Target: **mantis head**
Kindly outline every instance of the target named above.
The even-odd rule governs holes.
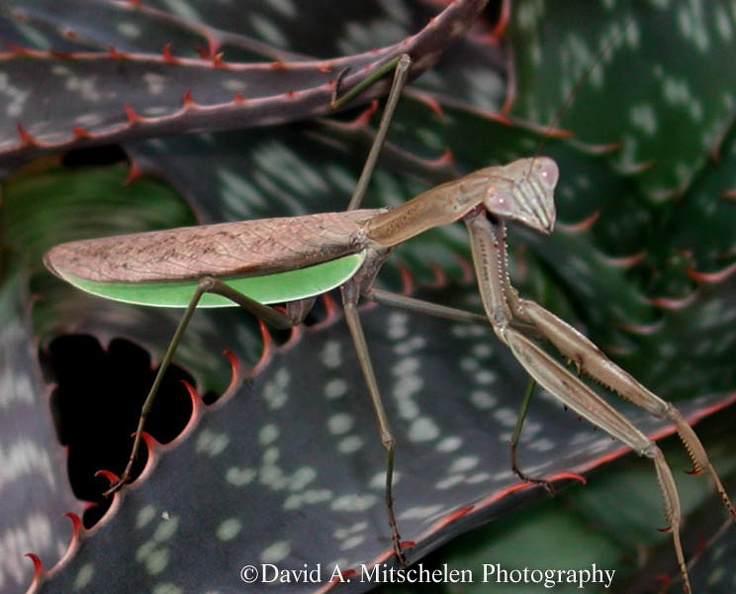
[[[546,157],[523,158],[504,166],[492,168],[493,182],[488,184],[483,202],[489,212],[499,218],[520,222],[538,231],[550,233],[554,226],[556,215],[554,200],[554,190],[559,178],[559,170],[557,164],[550,158]]]

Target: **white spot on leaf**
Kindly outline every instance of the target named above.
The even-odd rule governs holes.
[[[243,468],[231,467],[226,470],[225,476],[226,482],[237,487],[246,485],[252,482],[257,475],[257,471],[255,469],[248,467]]]
[[[280,432],[278,426],[274,424],[267,424],[262,427],[259,433],[258,440],[260,445],[264,447],[269,445],[273,443],[278,439]]]
[[[89,563],[83,565],[79,569],[74,579],[73,585],[76,590],[81,591],[88,586],[92,579],[94,575],[94,566]]]
[[[354,425],[354,417],[347,413],[338,413],[329,418],[327,422],[328,431],[334,435],[342,435],[350,431]]]
[[[199,433],[195,446],[195,452],[199,454],[204,454],[210,457],[215,457],[224,451],[228,446],[230,439],[226,433],[218,433],[206,428]]]
[[[324,394],[329,399],[334,399],[342,397],[348,392],[348,384],[344,379],[340,378],[329,380],[325,387]]]
[[[425,442],[435,439],[439,436],[440,432],[439,428],[433,420],[427,417],[421,417],[412,422],[408,431],[408,436],[411,441],[416,442]]]
[[[361,437],[357,436],[349,436],[341,440],[340,440],[337,446],[337,450],[342,454],[352,454],[360,450],[364,445],[364,441]]]
[[[229,518],[220,523],[216,530],[216,535],[219,540],[224,541],[229,541],[234,539],[242,530],[242,522],[237,518]]]
[[[455,436],[453,437],[447,437],[438,442],[436,446],[436,451],[447,453],[451,452],[456,451],[462,446],[462,438]]]
[[[336,341],[328,341],[324,346],[322,351],[320,354],[320,359],[325,368],[330,369],[335,369],[340,368],[343,362],[341,345]]]
[[[338,511],[361,512],[366,511],[376,505],[378,498],[371,494],[357,494],[355,495],[343,495],[334,499],[330,507],[334,511]]]
[[[283,540],[273,543],[262,551],[260,557],[260,561],[263,563],[277,563],[284,560],[289,554],[291,550],[290,542]]]

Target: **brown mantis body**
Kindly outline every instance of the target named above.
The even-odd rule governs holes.
[[[345,314],[375,410],[382,442],[387,454],[385,496],[394,549],[401,563],[407,562],[394,515],[392,490],[395,442],[383,405],[357,309],[360,298],[467,322],[478,322],[477,315],[378,290],[373,285],[378,270],[398,245],[431,228],[462,221],[469,231],[476,276],[485,314],[497,337],[509,347],[530,376],[568,407],[654,463],[686,593],[690,588],[680,537],[681,507],[673,475],[659,447],[569,370],[529,338],[516,322],[533,327],[583,373],[654,415],[673,422],[691,458],[695,472],[708,471],[731,516],[736,519],[734,509],[699,439],[677,409],[652,393],[605,356],[589,339],[535,302],[521,298],[511,284],[507,271],[506,221],[521,223],[543,233],[551,233],[555,220],[554,191],[559,175],[557,165],[547,157],[535,157],[481,169],[463,178],[432,189],[395,208],[358,210],[363,191],[357,191],[346,212],[220,224],[60,244],[46,255],[45,263],[53,272],[85,290],[109,298],[156,305],[169,304],[151,297],[132,298],[118,291],[142,287],[180,287],[187,310],[166,353],[158,375],[142,411],[130,460],[119,482],[109,489],[116,492],[129,479],[146,417],[165,370],[193,312],[206,295],[214,294],[242,307],[276,327],[287,328],[302,322],[315,296],[335,286],[341,287]],[[264,279],[278,285],[283,274],[301,270],[326,278],[319,288],[295,293],[286,288],[273,299],[256,299],[233,283],[245,279]],[[408,58],[399,62],[395,83],[372,153],[379,149],[408,68]],[[326,273],[323,266],[355,258],[348,272]],[[376,156],[368,160],[361,180],[372,171]],[[287,303],[286,311],[270,308],[269,303]]]

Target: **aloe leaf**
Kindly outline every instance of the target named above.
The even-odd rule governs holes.
[[[687,410],[710,412],[729,402],[734,389],[733,358],[734,338],[728,328],[733,316],[733,256],[732,143],[729,119],[716,109],[712,123],[719,128],[707,138],[719,140],[699,149],[681,173],[673,173],[671,158],[679,144],[662,157],[647,143],[647,153],[636,154],[636,163],[663,163],[652,169],[659,177],[653,178],[648,170],[634,171],[619,167],[627,155],[611,147],[597,155],[595,143],[612,142],[629,135],[623,123],[613,134],[591,135],[562,117],[560,127],[571,129],[583,141],[549,140],[542,147],[559,161],[563,174],[559,194],[560,230],[547,239],[516,230],[512,237],[514,282],[526,296],[535,298],[581,328],[650,387],[668,399],[710,394],[712,406],[702,401],[681,404]],[[156,140],[125,147],[133,157],[134,171],[157,172],[183,195],[204,222],[342,208],[362,157],[349,155],[342,147],[356,148],[364,144],[369,127],[344,120],[342,124],[312,124],[281,130],[263,130],[250,135],[233,131]],[[533,92],[538,98],[554,98],[554,105],[533,125],[506,114],[490,113],[488,103],[476,103],[484,81],[498,80],[498,73],[478,58],[462,65],[465,78],[477,84],[446,87],[435,79],[423,92],[415,91],[399,115],[386,159],[367,201],[368,206],[399,202],[443,179],[478,166],[536,153],[546,136],[545,130],[565,96],[566,77],[551,77],[551,86]],[[223,403],[221,409],[205,413],[193,433],[174,441],[166,451],[156,448],[157,467],[128,494],[121,505],[84,543],[77,556],[61,566],[46,587],[66,592],[73,582],[82,586],[96,583],[88,568],[105,565],[97,559],[118,550],[133,551],[142,533],[134,534],[135,523],[122,527],[123,518],[137,519],[151,510],[143,505],[144,496],[157,498],[185,485],[194,475],[190,468],[197,436],[209,418],[232,413],[236,402],[255,398],[249,393]],[[47,338],[62,328],[81,328],[96,334],[106,346],[111,338],[123,333],[145,343],[156,356],[166,341],[174,320],[155,312],[95,305],[49,284],[39,274],[32,285],[40,300],[34,311],[39,335]],[[192,328],[191,342],[183,346],[179,361],[196,375],[202,391],[222,391],[227,383],[227,361],[216,353],[223,347],[234,348],[245,365],[251,365],[260,350],[257,329],[242,330],[243,315],[225,311],[221,317],[205,317]],[[452,409],[432,414],[432,418],[465,418],[474,405],[472,389],[459,386],[460,378],[473,377],[474,365],[463,353],[472,352],[484,369],[497,373],[497,363],[486,363],[483,354],[494,342],[487,337],[442,353],[451,370],[433,375],[435,361],[421,349],[429,383],[440,395],[433,399]],[[451,281],[457,281],[466,270],[467,247],[461,230],[448,228],[399,249],[395,259],[410,270],[414,279],[425,284],[432,279],[432,262],[439,263]],[[522,488],[517,497],[499,500],[500,509],[490,505],[437,529],[421,532],[422,521],[408,518],[407,539],[418,533],[419,551],[427,552],[438,544],[524,500],[542,495]],[[354,493],[380,495],[380,490],[358,481],[381,474],[382,456],[368,420],[358,424],[374,460],[336,479],[329,479],[330,468],[319,465],[318,475]],[[525,65],[523,50],[531,25],[542,28],[541,20],[529,19],[531,3],[517,3],[506,33],[514,45],[516,60],[508,59],[517,81],[523,78],[514,67]],[[314,344],[304,341],[293,343],[294,359],[254,377],[254,383],[272,373],[309,377],[316,372]],[[589,515],[590,541],[617,541],[617,528],[628,521],[615,506],[602,506]],[[627,108],[613,91],[597,98],[583,85],[578,91],[578,110],[596,114],[585,121],[603,125],[610,106]],[[489,415],[472,415],[478,431],[463,437],[487,451],[500,452],[502,469],[508,471],[506,448],[494,441],[490,449],[483,440],[503,439],[504,430],[493,425]],[[594,431],[591,452],[579,447],[552,469],[587,469],[605,463],[609,457],[599,455],[597,443],[613,446]],[[610,19],[610,30],[627,34],[620,17],[627,12],[600,11],[591,3],[590,21],[598,49],[610,43],[611,37],[598,21]],[[669,29],[656,30],[649,24],[647,41],[637,59],[626,62],[638,81],[647,80],[635,68],[647,63],[649,52],[657,53],[671,36]],[[542,410],[543,433],[557,440],[582,430],[575,420],[555,409],[561,418],[560,427]],[[708,96],[723,97],[729,87],[728,78],[709,68],[709,59],[697,63],[698,76],[712,86]],[[370,327],[374,356],[385,356],[393,338],[380,334],[389,324],[384,317]],[[521,376],[512,387],[502,390],[501,419],[511,417],[525,382]],[[368,533],[387,551],[383,512],[380,506],[371,508]],[[196,510],[186,521],[213,517],[199,505],[207,490],[202,488],[180,504]],[[453,283],[451,298],[468,307],[477,306],[474,288]],[[254,438],[242,428],[256,423],[255,416],[235,426],[227,425],[231,443],[243,443]],[[418,503],[436,493],[418,477],[416,490],[408,484],[400,486]],[[552,41],[570,39],[570,35],[542,36],[546,56],[559,60],[564,51]],[[325,417],[315,410],[283,420],[320,426]],[[411,466],[443,453],[425,449],[415,454],[409,445],[405,457]],[[427,343],[437,346],[447,340],[447,326],[430,326]],[[295,440],[294,462],[311,459],[305,454],[316,438],[310,431],[310,442]],[[487,497],[504,486],[482,484],[482,496],[471,490],[455,503]],[[630,556],[634,549],[651,551],[649,543],[622,548],[621,570],[632,567]],[[669,563],[666,571],[676,578],[670,542],[663,536],[658,547]],[[389,265],[381,282],[395,289],[399,270]],[[709,431],[702,436],[709,450],[723,447],[721,438]],[[668,119],[673,137],[680,138],[680,125],[693,129],[688,120]],[[254,461],[264,460],[264,446],[243,445]],[[412,435],[400,412],[392,414],[399,434]],[[31,258],[21,242],[12,246],[37,268],[41,249]],[[521,455],[534,468],[544,460],[536,449]],[[394,385],[391,360],[381,367],[389,374],[379,378],[381,385]],[[637,8],[636,18],[650,23],[659,9],[655,6],[649,12]],[[565,3],[548,3],[546,16],[564,14]],[[191,578],[204,584],[206,567],[192,567]],[[443,476],[426,474],[441,480],[455,476],[448,464],[437,469]],[[331,140],[325,146],[312,142],[316,132],[324,137],[327,128]],[[323,512],[327,525],[345,529],[346,524]],[[270,506],[279,504],[270,490],[258,490]],[[337,536],[318,543],[324,552],[334,548]],[[661,525],[656,504],[649,519],[651,528]],[[521,84],[515,100],[522,106],[529,102]],[[31,236],[60,240],[58,234],[32,231]],[[306,333],[339,332],[339,323]],[[255,544],[260,547],[277,533],[267,530]],[[566,508],[553,524],[559,527],[573,512]],[[651,584],[652,568],[644,567],[639,578]],[[439,158],[446,146],[452,149],[454,161]],[[63,536],[69,532],[64,520],[53,528]],[[164,525],[165,517],[147,521],[148,528]],[[44,313],[42,306],[53,304],[59,317]],[[156,540],[151,561],[163,559]],[[716,150],[723,161],[708,161],[708,152]],[[604,58],[599,66],[605,81],[609,62]],[[455,392],[471,398],[471,402],[446,397]],[[285,539],[292,540],[293,524],[285,525]],[[346,379],[350,386],[361,386],[360,377]],[[490,47],[494,43],[485,37],[476,47]],[[644,474],[653,475],[645,460],[640,462]],[[225,509],[235,512],[243,503],[239,500]],[[102,572],[108,583],[121,578]],[[450,496],[440,501],[447,509],[452,505]],[[707,507],[720,511],[719,503],[711,500]],[[46,568],[54,565],[54,556],[44,559]],[[708,27],[718,24],[708,11]],[[640,487],[644,491],[657,495],[655,487]],[[683,185],[672,195],[672,181]],[[621,496],[625,508],[636,505]],[[412,334],[423,336],[423,323]],[[184,463],[167,462],[180,455]],[[694,571],[694,581],[707,579]],[[138,566],[151,569],[145,558]],[[331,444],[325,450],[332,454],[337,448]],[[619,55],[614,39],[612,56]],[[572,19],[569,30],[579,30]],[[685,466],[673,460],[675,470]],[[172,217],[170,226],[182,224]],[[63,215],[71,220],[72,208]],[[325,378],[314,378],[315,387]],[[261,518],[248,519],[255,526]],[[373,549],[362,549],[369,557]],[[530,566],[539,560],[532,555]],[[258,425],[266,426],[272,416]]]
[[[2,493],[2,528],[0,572],[0,584],[7,590],[27,583],[32,566],[28,560],[22,561],[24,554],[34,551],[38,556],[55,559],[68,545],[68,534],[56,527],[64,512],[82,514],[83,504],[74,497],[66,473],[66,456],[58,445],[43,378],[38,367],[28,312],[27,278],[16,267],[5,268],[0,290],[0,375],[2,379],[0,427],[0,489]]]
[[[340,319],[328,319],[302,331],[277,350],[267,349],[257,373],[205,411],[199,403],[189,430],[167,446],[153,446],[145,473],[119,497],[89,539],[82,533],[76,554],[45,583],[42,592],[66,592],[80,587],[94,591],[109,583],[119,584],[118,591],[157,590],[234,591],[261,592],[264,582],[243,583],[239,573],[245,565],[256,565],[260,570],[322,568],[319,582],[291,584],[290,592],[315,592],[338,570],[353,582],[335,586],[353,592],[367,591],[379,583],[359,577],[376,563],[394,565],[382,496],[385,459],[350,340]],[[398,441],[396,501],[402,537],[416,544],[407,550],[414,561],[465,530],[546,495],[542,487],[521,484],[509,469],[508,442],[518,410],[500,394],[521,394],[527,380],[508,351],[492,340],[490,330],[472,328],[370,306],[364,313],[364,322]],[[626,451],[615,442],[563,410],[552,398],[538,400],[527,422],[521,458],[527,472],[552,479],[558,490],[570,482],[570,472],[584,472]],[[663,424],[640,412],[632,416],[644,430],[661,435]],[[723,400],[718,396],[688,404],[693,411]],[[124,375],[138,374],[138,368],[128,365]],[[98,418],[110,430],[113,418]],[[466,354],[455,359],[447,357],[447,351]],[[598,561],[613,563],[613,554]],[[650,492],[658,503],[654,484]],[[95,380],[86,389],[95,391]],[[113,385],[123,378],[112,376]]]
[[[198,27],[204,55],[198,58],[179,57],[172,48],[172,42],[165,37],[157,53],[105,47],[102,51],[63,50],[12,45],[0,58],[10,102],[0,123],[2,156],[10,163],[42,153],[203,130],[241,129],[248,126],[267,125],[301,119],[331,112],[330,101],[338,82],[345,90],[378,71],[384,65],[404,52],[414,55],[414,74],[433,65],[449,45],[460,40],[484,5],[486,0],[456,0],[418,32],[381,49],[372,49],[343,58],[296,60],[292,58],[254,62],[232,62],[224,58],[220,44],[224,33],[151,10],[140,10],[135,3],[113,5],[110,10],[130,13],[117,28],[135,38],[146,28],[135,25],[138,19],[153,19],[158,35],[166,35],[170,26],[190,32]],[[59,27],[67,40],[76,38],[76,30],[67,28],[68,13],[27,8],[10,3],[2,14],[9,21]],[[373,85],[363,101],[384,92],[385,84]],[[44,81],[45,100],[33,101],[40,81]],[[244,10],[241,18],[258,17]],[[288,20],[295,15],[280,15]]]

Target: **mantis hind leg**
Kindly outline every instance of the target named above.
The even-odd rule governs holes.
[[[251,313],[271,326],[280,329],[286,329],[298,324],[301,320],[292,318],[280,311],[251,299],[218,280],[211,277],[204,277],[198,284],[168,346],[159,366],[156,376],[142,407],[134,437],[134,441],[128,461],[124,470],[119,479],[112,484],[103,495],[108,496],[118,491],[130,481],[133,467],[141,446],[143,430],[161,384],[170,365],[177,348],[196,309],[204,293],[214,293],[224,296]]]

